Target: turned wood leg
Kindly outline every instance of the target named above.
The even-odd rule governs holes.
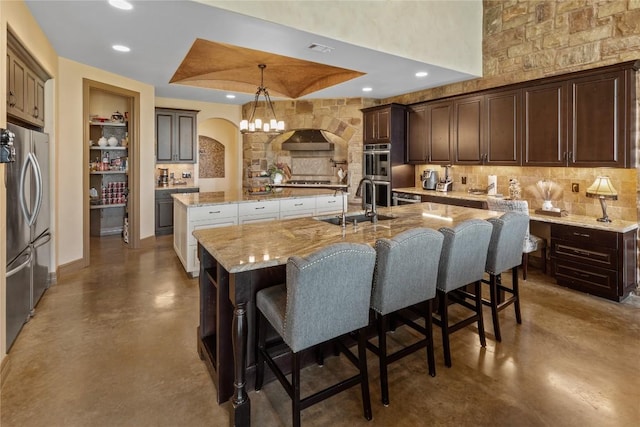
[[[247,343],[247,320],[246,303],[239,303],[234,310],[233,323],[232,328],[233,332],[232,337],[234,364],[234,393],[232,399],[233,411],[232,415],[234,427],[245,426],[250,426],[250,402],[246,390],[245,367],[246,363]]]

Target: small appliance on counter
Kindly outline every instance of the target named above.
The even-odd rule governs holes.
[[[449,171],[450,165],[446,165],[448,166],[444,166],[445,170],[445,177],[439,181],[437,185],[436,186],[436,191],[443,192],[448,192],[452,191],[452,183],[453,185],[452,179],[449,175]]]
[[[421,176],[422,188],[425,190],[436,190],[437,185],[438,181],[438,171],[427,169],[423,171]]]
[[[162,186],[165,187],[169,185],[169,169],[167,168],[159,168],[160,173],[158,179],[158,186]]]

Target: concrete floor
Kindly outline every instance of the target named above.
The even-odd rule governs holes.
[[[49,426],[228,426],[228,407],[215,404],[215,388],[196,351],[196,327],[198,323],[198,281],[187,277],[172,249],[171,235],[158,238],[155,249],[125,250],[118,238],[104,238],[93,241],[91,267],[64,277],[43,296],[34,318],[27,324],[9,354],[9,370],[1,392],[0,423],[3,427]],[[488,346],[482,350],[472,326],[452,336],[453,368],[444,367],[439,329],[435,328],[437,377],[428,376],[424,352],[416,353],[389,367],[391,406],[384,408],[380,402],[377,359],[368,352],[374,420],[368,422],[362,417],[359,388],[354,388],[302,412],[304,426],[631,426],[640,424],[640,305],[633,297],[620,304],[558,287],[536,269],[531,269],[528,282],[522,282],[523,325],[516,325],[512,309],[502,313],[503,343],[492,341],[490,314],[485,311]],[[291,425],[290,401],[278,383],[269,383],[260,393],[250,392],[254,425],[264,427]],[[304,391],[332,379],[349,365],[340,358],[331,357],[323,367],[312,366],[303,370]],[[401,327],[390,340],[403,341],[411,336]]]

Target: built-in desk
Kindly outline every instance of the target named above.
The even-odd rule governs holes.
[[[375,224],[362,221],[344,228],[311,218],[279,220],[261,224],[247,224],[198,230],[192,232],[198,242],[200,265],[199,285],[200,289],[200,324],[197,330],[199,355],[204,361],[217,387],[217,402],[221,403],[231,400],[233,408],[232,414],[234,425],[250,425],[250,401],[247,390],[253,387],[255,372],[255,296],[260,289],[284,282],[287,259],[293,255],[306,256],[333,243],[345,242],[374,244],[378,238],[389,238],[406,230],[418,227],[437,229],[445,226],[452,227],[471,218],[486,219],[499,216],[497,212],[431,203],[423,203],[379,209],[379,213],[394,216],[392,220],[379,221]]]

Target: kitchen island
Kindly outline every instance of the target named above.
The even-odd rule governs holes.
[[[274,191],[260,193],[238,192],[228,191],[181,194],[174,194],[173,214],[174,222],[174,248],[186,272],[193,277],[198,276],[199,270],[196,241],[192,234],[195,230],[284,219],[307,217],[318,215],[338,214],[347,209],[347,186],[342,186],[333,190],[312,185],[306,185],[299,188],[281,188]]]
[[[325,222],[322,217],[275,221],[268,224],[248,224],[202,230],[197,230],[193,233],[198,242],[198,251],[200,259],[200,322],[197,332],[199,355],[205,362],[217,388],[217,402],[222,403],[231,399],[233,406],[234,425],[250,425],[250,401],[246,390],[254,386],[255,366],[255,296],[260,289],[285,282],[286,264],[288,258],[295,255],[306,256],[319,249],[334,243],[345,242],[374,244],[378,238],[390,238],[406,230],[419,227],[438,229],[442,227],[453,227],[468,219],[485,219],[500,216],[498,212],[432,203],[424,203],[379,209],[379,214],[391,216],[391,220],[381,220],[376,223],[360,222],[343,227]]]

